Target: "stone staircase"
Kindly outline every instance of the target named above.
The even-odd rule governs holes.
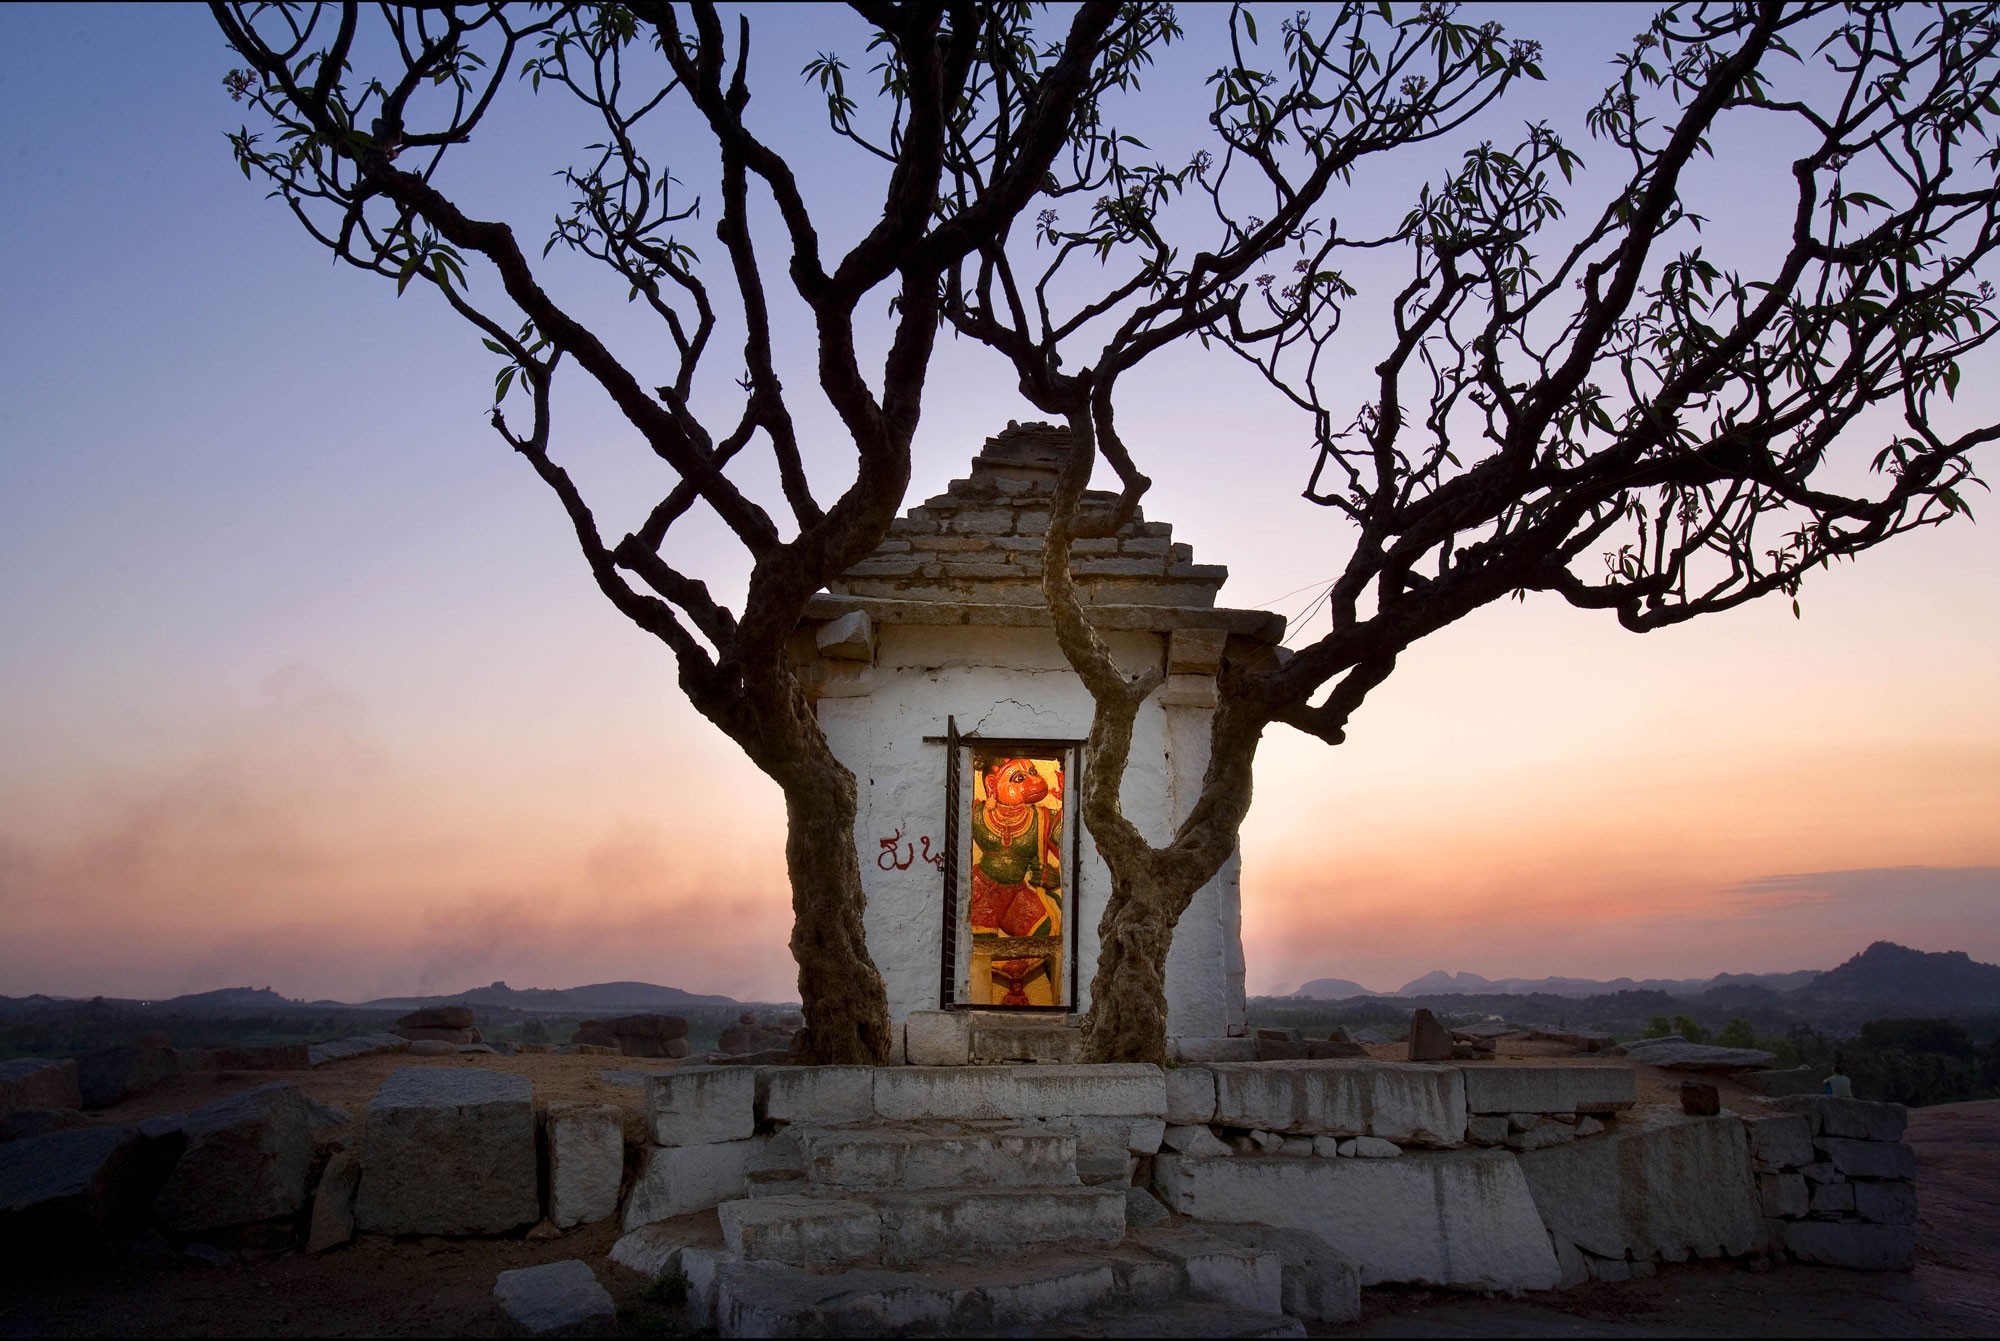
[[[711,1213],[647,1226],[621,1242],[618,1259],[652,1272],[677,1268],[688,1281],[691,1321],[724,1337],[890,1335],[1303,1336],[1301,1317],[1351,1318],[1354,1272],[1311,1235],[1284,1230],[1180,1224],[1142,1189],[1133,1189],[1124,1159],[1093,1183],[1079,1167],[1079,1122],[1131,1123],[1130,1118],[886,1122],[815,1128],[794,1124],[766,1143],[750,1174],[751,1197],[724,1202]],[[1148,1225],[1127,1225],[1135,1210]]]

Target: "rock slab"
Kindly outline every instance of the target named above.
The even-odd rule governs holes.
[[[1155,1178],[1170,1208],[1199,1220],[1303,1230],[1319,1236],[1337,1257],[1353,1264],[1361,1284],[1410,1283],[1493,1290],[1552,1289],[1560,1278],[1556,1259],[1516,1157],[1503,1149],[1412,1153],[1397,1159],[1300,1159],[1254,1156],[1211,1158],[1159,1155]]]
[[[531,1082],[523,1076],[477,1069],[402,1067],[383,1084],[369,1105],[361,1149],[361,1178],[356,1200],[356,1227],[369,1232],[462,1235],[503,1233],[540,1219],[535,1117]]]
[[[73,1060],[23,1058],[0,1062],[0,1117],[28,1110],[57,1111],[81,1109],[82,1101],[78,1064]]]
[[[1521,1154],[1518,1160],[1544,1224],[1557,1243],[1574,1245],[1596,1258],[1642,1261],[1658,1258],[1670,1261],[1740,1255],[1758,1247],[1764,1231],[1742,1123],[1733,1116],[1687,1117],[1664,1105],[1637,1107],[1608,1134]]]
[[[145,1224],[154,1197],[179,1149],[181,1137],[173,1131],[152,1138],[131,1127],[98,1127],[23,1138],[0,1146],[0,1273],[47,1266],[71,1267],[93,1263],[122,1251]]]
[[[1461,1068],[1451,1066],[1335,1060],[1269,1063],[1222,1063],[1209,1068],[1216,1075],[1217,1102],[1214,1120],[1217,1124],[1298,1135],[1373,1136],[1400,1143],[1450,1147],[1464,1142],[1466,1116],[1465,1079]]]
[[[325,1251],[351,1241],[355,1233],[354,1202],[360,1171],[359,1161],[353,1152],[343,1150],[334,1152],[328,1162],[315,1192],[306,1250],[309,1254]]]
[[[510,1321],[531,1335],[540,1336],[582,1330],[608,1324],[616,1319],[616,1305],[586,1262],[573,1259],[502,1272],[496,1280],[493,1299]]]
[[[274,1082],[226,1097],[196,1110],[180,1124],[187,1141],[185,1151],[159,1195],[156,1213],[168,1228],[185,1235],[291,1216],[304,1207],[315,1144],[307,1099],[292,1082]]]
[[[617,1106],[561,1101],[548,1106],[546,1125],[548,1161],[549,1217],[558,1228],[564,1229],[609,1218],[616,1213],[623,1172],[624,1149],[622,1111]]]
[[[749,1067],[682,1067],[648,1079],[645,1100],[646,1122],[649,1138],[658,1146],[702,1146],[749,1139],[755,1129],[756,1071]]]

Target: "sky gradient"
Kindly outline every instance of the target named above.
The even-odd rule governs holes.
[[[220,88],[229,53],[199,7],[0,7],[0,107],[13,131],[0,213],[0,788],[0,994],[156,996],[247,983],[333,999],[632,978],[759,1000],[794,996],[778,793],[679,697],[668,652],[609,608],[592,586],[552,499],[484,424],[494,361],[437,301],[336,267],[232,163],[222,135],[244,119]],[[1244,930],[1252,991],[1328,975],[1389,989],[1434,967],[1499,976],[1687,976],[1830,966],[1878,938],[2000,961],[2000,532],[1962,522],[1902,540],[1806,584],[1802,620],[1775,601],[1641,638],[1549,598],[1492,606],[1414,648],[1335,750],[1279,727],[1267,734],[1244,843]],[[1238,368],[1196,351],[1165,360],[1131,387],[1121,421],[1157,482],[1146,511],[1232,573],[1223,601],[1298,613],[1342,558],[1336,519],[1299,498],[1309,460],[1299,428]],[[938,491],[1006,419],[1034,417],[995,362],[946,342],[931,379],[910,501]],[[1551,43],[1550,78],[1505,118],[1579,113],[1643,9],[1568,10],[1496,9],[1510,29]],[[500,143],[468,158],[468,190],[539,225],[551,188],[509,166],[560,162],[588,130],[523,98]],[[584,398],[557,449],[600,495],[643,510],[660,484],[608,410]],[[759,50],[774,123],[817,116],[792,74],[815,49],[864,46],[836,15],[796,10]],[[1760,205],[1752,167],[1724,153],[1717,246],[1754,250]],[[804,182],[836,222],[855,223],[837,160],[808,163]],[[2000,416],[2000,355],[1989,354],[1960,394],[1966,416]],[[1155,86],[1197,88],[1215,56],[1197,40],[1162,63]],[[1412,172],[1375,181],[1360,211],[1406,200]],[[1203,98],[1183,95],[1148,132],[1170,137]],[[1354,367],[1374,362],[1357,327]],[[813,464],[838,473],[834,441]]]

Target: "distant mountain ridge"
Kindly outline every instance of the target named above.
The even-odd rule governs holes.
[[[1356,996],[1541,995],[1582,998],[1626,991],[1655,991],[1688,998],[1722,988],[1783,994],[1803,987],[1823,976],[1820,970],[1762,974],[1723,973],[1707,979],[1635,979],[1624,977],[1610,980],[1564,977],[1489,979],[1475,973],[1434,970],[1390,992],[1377,993],[1345,978],[1325,978],[1308,981],[1288,995],[1333,1001]]]
[[[1702,979],[1593,979],[1562,977],[1489,979],[1476,973],[1433,970],[1387,993],[1374,993],[1349,979],[1314,978],[1286,996],[1335,1001],[1358,996],[1408,997],[1533,995],[1584,998],[1627,992],[1656,992],[1676,997],[1705,998],[1710,1005],[1736,1003],[1744,1005],[1792,1003],[1807,1006],[1862,1004],[1911,1010],[1955,1010],[2000,1009],[2000,966],[1981,963],[1962,951],[1926,952],[1879,940],[1834,969],[1755,974],[1725,973]]]
[[[641,1011],[684,1005],[734,1005],[742,1003],[728,996],[696,994],[672,987],[629,981],[599,983],[564,989],[516,989],[498,981],[484,987],[447,995],[375,999],[361,1004],[367,1008],[408,1009],[447,1004],[480,1005],[528,1010]]]
[[[642,1013],[688,1006],[733,1006],[745,1004],[732,997],[691,993],[682,989],[641,982],[623,981],[591,984],[565,989],[515,989],[502,982],[453,994],[382,998],[358,1003],[287,998],[268,987],[232,987],[165,998],[135,999],[99,997],[93,1001],[103,1008],[121,1010],[140,1008],[169,1014],[234,1016],[312,1010],[374,1010],[404,1012],[432,1005],[454,1004],[558,1012]],[[18,1014],[34,1010],[87,1008],[93,1004],[92,998],[68,998],[37,995],[23,998],[0,997],[0,1014]]]

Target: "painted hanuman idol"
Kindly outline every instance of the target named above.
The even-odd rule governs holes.
[[[974,756],[975,786],[971,818],[973,853],[969,922],[975,945],[975,981],[990,974],[992,1005],[1016,1006],[1061,1004],[1063,782],[1060,764],[1056,760]]]

